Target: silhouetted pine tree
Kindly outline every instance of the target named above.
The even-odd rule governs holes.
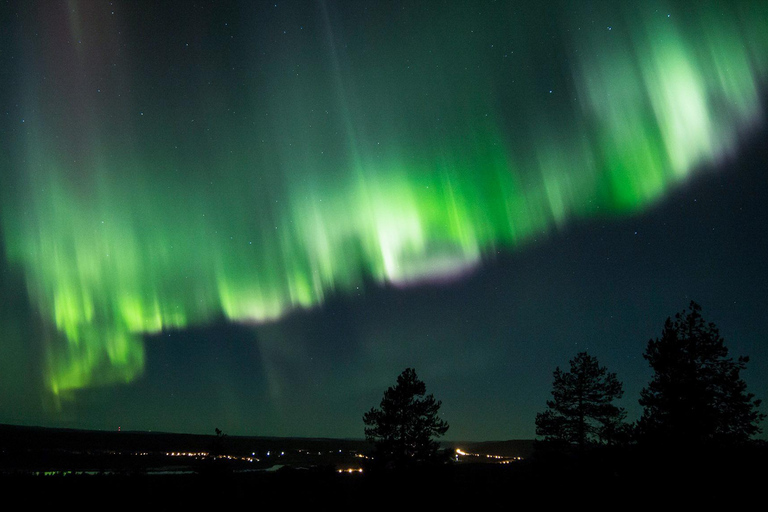
[[[547,401],[548,410],[536,416],[536,435],[544,437],[545,441],[567,445],[575,444],[581,449],[590,444],[611,444],[627,436],[628,427],[624,422],[627,412],[611,403],[623,395],[623,387],[615,373],[608,372],[606,368],[599,365],[598,360],[586,352],[580,352],[570,362],[570,372],[563,372],[559,367],[555,369],[552,395],[554,399]]]
[[[394,464],[398,468],[434,460],[439,446],[432,438],[444,435],[449,428],[448,423],[438,417],[438,411],[441,405],[431,394],[425,396],[426,388],[424,383],[419,380],[414,370],[408,367],[398,378],[396,386],[386,389],[379,409],[373,408],[363,415],[366,439],[374,443],[377,457],[381,462]]]
[[[758,424],[766,416],[758,411],[761,400],[755,400],[753,394],[746,391],[746,384],[740,377],[740,371],[746,369],[747,357],[731,358],[715,324],[705,322],[700,313],[701,307],[692,301],[689,310],[676,314],[674,320],[667,318],[661,337],[649,342],[644,356],[654,371],[651,383],[641,391],[640,405],[645,408],[638,425],[638,432],[641,440],[655,442],[692,444],[715,443],[731,444],[745,442],[761,431]]]

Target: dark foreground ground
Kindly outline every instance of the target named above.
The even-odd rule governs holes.
[[[761,445],[734,448],[651,451],[637,446],[564,455],[536,450],[530,442],[464,444],[463,451],[475,450],[475,455],[456,457],[454,446],[446,450],[446,463],[400,471],[378,469],[367,456],[369,447],[359,440],[252,438],[223,438],[169,434],[121,434],[0,427],[0,491],[6,504],[20,503],[8,510],[35,509],[52,506],[88,510],[207,510],[248,509],[293,510],[297,504],[304,510],[415,510],[539,509],[548,510],[583,505],[596,510],[615,509],[717,507],[763,509],[768,498],[768,449]],[[488,458],[483,451],[503,453],[504,459]]]
[[[192,474],[78,474],[46,476],[16,474],[0,476],[0,486],[6,499],[20,498],[24,508],[38,509],[49,506],[76,505],[78,510],[224,510],[238,508],[302,509],[321,510],[427,510],[465,508],[471,510],[502,506],[507,509],[536,507],[547,510],[583,504],[596,509],[636,509],[641,506],[667,507],[727,507],[731,510],[747,505],[754,509],[762,509],[766,499],[766,477],[765,452],[735,456],[722,455],[685,460],[667,458],[656,461],[637,455],[631,466],[627,458],[616,460],[612,457],[522,462],[516,465],[466,463],[400,472],[339,473],[331,468],[288,469],[272,472],[232,473],[224,469]]]

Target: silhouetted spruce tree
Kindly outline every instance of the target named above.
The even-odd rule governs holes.
[[[373,408],[363,415],[366,440],[374,443],[377,458],[380,462],[400,468],[435,460],[439,444],[432,438],[444,435],[449,428],[448,423],[438,417],[438,410],[442,404],[431,395],[425,395],[426,389],[424,382],[419,380],[414,370],[409,367],[398,376],[396,385],[386,390],[379,409]]]
[[[591,444],[612,444],[628,436],[628,427],[624,422],[626,415],[625,410],[613,404],[613,400],[620,398],[623,393],[623,387],[615,373],[608,372],[606,368],[599,365],[598,360],[586,352],[580,352],[570,362],[570,372],[564,372],[558,367],[554,372],[552,400],[547,401],[548,410],[536,416],[536,434],[543,437],[545,441],[568,446],[575,444],[581,449]]]
[[[689,309],[675,315],[674,320],[667,318],[661,337],[649,341],[644,356],[654,371],[651,383],[642,390],[639,402],[645,409],[638,423],[638,434],[641,441],[681,444],[704,444],[711,443],[730,444],[743,443],[761,431],[758,424],[766,416],[758,411],[760,400],[755,400],[753,394],[746,391],[746,384],[740,377],[740,371],[746,369],[747,357],[731,358],[715,324],[705,322],[700,313],[701,307],[692,301]]]

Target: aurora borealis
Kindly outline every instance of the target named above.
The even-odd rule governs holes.
[[[111,425],[110,413],[99,413],[109,392],[124,396],[157,378],[148,375],[151,345],[185,347],[166,338],[209,339],[189,346],[213,345],[222,332],[257,339],[260,369],[204,361],[223,375],[263,374],[265,408],[285,408],[306,390],[292,380],[323,345],[344,368],[305,378],[319,395],[343,403],[343,382],[354,388],[377,362],[394,377],[402,360],[388,355],[392,338],[399,337],[411,358],[446,351],[447,374],[471,361],[479,376],[518,342],[494,340],[474,354],[472,340],[457,341],[447,328],[440,348],[426,332],[369,301],[421,304],[431,294],[473,289],[471,301],[489,309],[477,288],[489,271],[515,274],[514,258],[546,250],[570,233],[631,222],[665,208],[666,201],[712,176],[730,176],[724,168],[764,138],[766,82],[768,78],[768,5],[764,2],[659,3],[553,2],[534,7],[524,2],[172,2],[70,2],[8,3],[2,7],[3,120],[0,207],[4,277],[1,286],[4,349],[36,370],[35,376],[5,377],[8,382],[38,381],[42,415],[48,423]],[[687,305],[682,295],[662,298],[660,289],[647,303],[672,304],[672,310],[632,311],[653,327],[631,340],[634,359],[665,316]],[[226,377],[226,409],[242,409],[242,377]],[[287,419],[259,425],[270,433],[311,434],[311,426],[293,427]],[[345,324],[325,316],[346,307],[363,307]],[[669,293],[693,293],[703,280],[692,280]],[[493,332],[516,333],[514,314]],[[766,273],[755,274],[745,262],[743,269],[758,287]],[[18,407],[2,417],[38,417]],[[379,375],[369,383],[374,396],[382,386]],[[354,425],[343,424],[340,435],[354,435]],[[543,383],[552,372],[546,362],[540,370]],[[179,429],[204,428],[181,419]],[[249,428],[233,419],[228,431]]]

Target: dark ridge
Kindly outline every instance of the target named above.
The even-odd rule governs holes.
[[[339,450],[364,452],[370,450],[370,446],[365,440],[321,438],[313,438],[224,436],[176,433],[133,431],[109,431],[6,425],[0,425],[0,450],[6,451],[24,449],[47,450],[88,451],[112,450],[117,451],[208,451],[213,443],[218,442],[229,454],[241,454],[280,449],[285,450],[303,450],[324,452],[332,450]]]

